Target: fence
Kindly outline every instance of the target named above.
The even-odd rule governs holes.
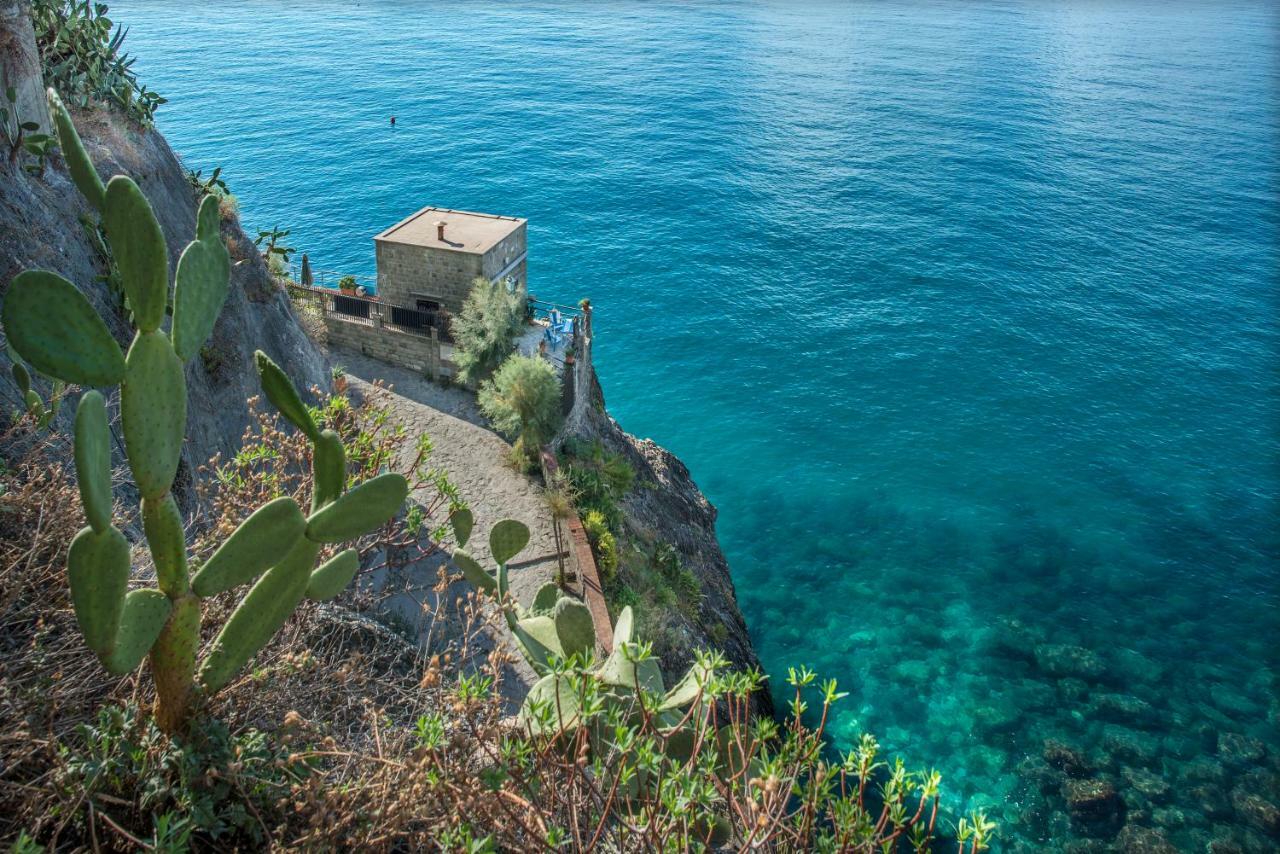
[[[345,294],[331,288],[319,287],[308,287],[298,284],[289,284],[290,295],[296,300],[318,305],[323,318],[367,326],[388,326],[402,332],[429,337],[433,328],[441,341],[452,342],[448,313],[443,311],[430,312],[384,303],[374,297]]]

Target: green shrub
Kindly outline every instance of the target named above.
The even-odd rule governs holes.
[[[69,744],[66,764],[61,770],[62,784],[80,787],[89,798],[108,798],[133,804],[141,817],[152,816],[155,843],[169,842],[167,850],[184,850],[185,846],[175,844],[195,833],[206,839],[249,839],[261,845],[270,841],[257,814],[268,811],[310,772],[306,762],[289,763],[289,750],[273,744],[264,733],[253,730],[234,735],[217,720],[204,720],[186,737],[166,737],[152,720],[131,706],[101,708],[96,721],[79,727],[78,739]]]
[[[610,581],[616,576],[619,560],[617,541],[614,535],[609,529],[608,522],[599,511],[590,510],[583,519],[583,525],[596,560],[603,581]]]
[[[124,28],[115,25],[107,15],[108,8],[105,3],[88,0],[33,0],[31,14],[46,84],[58,90],[63,97],[84,109],[93,101],[112,106],[145,127],[151,126],[156,108],[167,100],[140,83],[131,68],[134,60],[120,50],[126,35]]]
[[[539,448],[555,434],[560,422],[560,381],[550,363],[536,357],[515,355],[505,361],[492,378],[482,383],[479,392],[479,406],[496,429],[513,441],[526,458],[535,460]]]
[[[477,277],[459,313],[452,319],[451,331],[455,344],[454,362],[457,366],[459,381],[468,384],[477,383],[491,376],[512,352],[524,325],[526,302],[522,288],[511,294],[504,285]]]

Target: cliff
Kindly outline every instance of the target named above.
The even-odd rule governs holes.
[[[694,573],[703,594],[694,615],[683,609],[672,609],[664,617],[675,636],[672,643],[658,643],[654,651],[661,657],[664,674],[670,680],[686,670],[696,649],[719,649],[737,669],[761,668],[738,604],[731,572],[715,533],[716,509],[696,485],[688,469],[678,457],[649,439],[640,439],[628,433],[607,412],[604,393],[593,365],[592,340],[589,329],[577,345],[576,360],[564,381],[573,385],[573,402],[560,436],[600,441],[608,451],[624,456],[635,471],[638,488],[631,489],[621,500],[626,538],[644,548],[662,542],[674,548],[683,567]],[[754,696],[756,712],[767,715],[775,713],[767,689]]]

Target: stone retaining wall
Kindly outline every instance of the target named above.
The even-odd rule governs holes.
[[[402,331],[390,325],[383,325],[378,317],[369,325],[340,319],[330,314],[325,316],[324,321],[329,344],[336,347],[350,349],[387,363],[416,371],[434,380],[450,379],[456,374],[456,367],[452,361],[453,345],[438,340],[435,329],[429,330],[430,335],[419,335]]]

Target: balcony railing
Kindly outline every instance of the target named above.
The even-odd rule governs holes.
[[[400,332],[430,337],[433,329],[439,339],[448,342],[452,342],[447,312],[429,312],[382,302],[376,298],[342,293],[331,288],[307,287],[296,284],[289,284],[290,294],[296,299],[318,304],[325,318],[362,325],[388,327]]]

